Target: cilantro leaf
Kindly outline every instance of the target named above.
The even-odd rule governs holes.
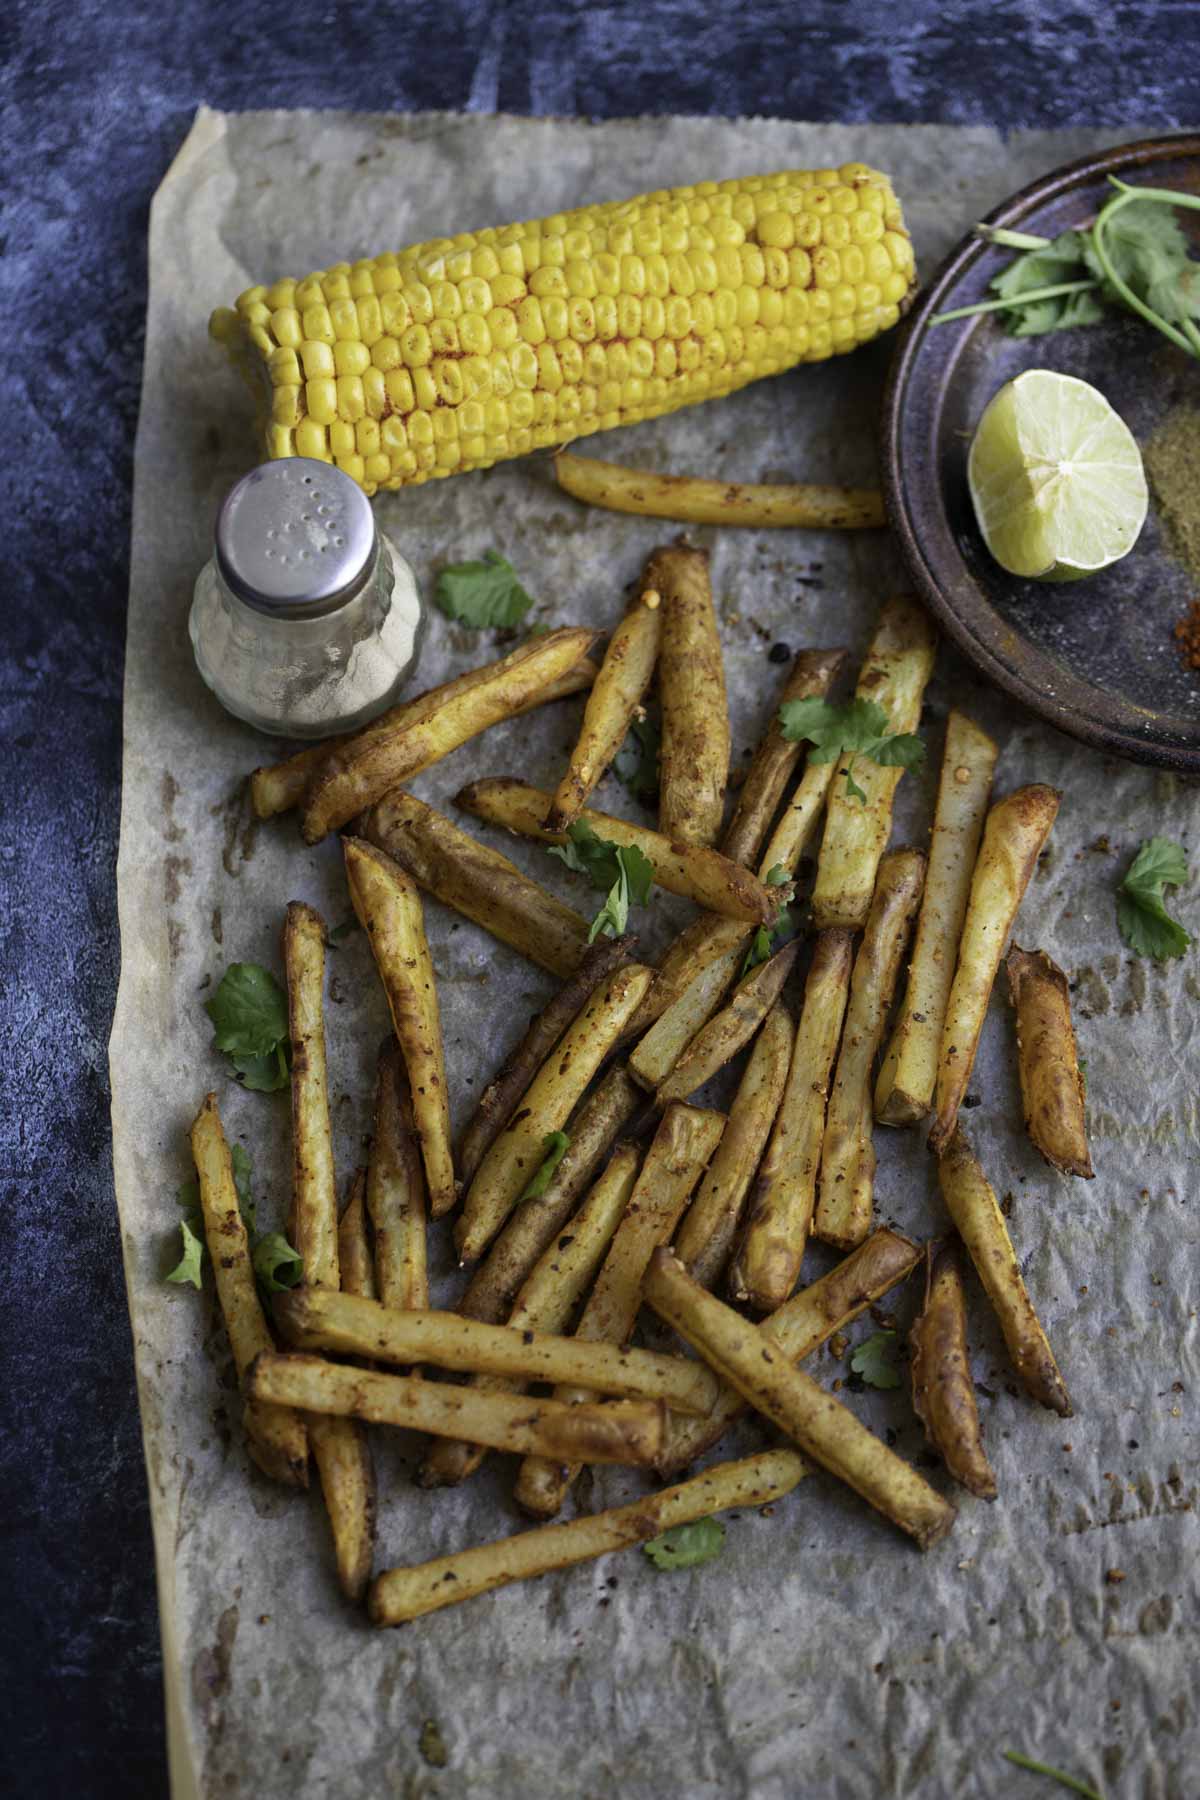
[[[644,905],[654,880],[654,866],[637,846],[618,846],[602,838],[582,819],[569,827],[566,844],[549,846],[549,854],[557,857],[571,870],[586,875],[594,886],[607,889],[606,899],[592,923],[588,941],[592,942],[602,933],[618,937],[626,930],[630,905]]]
[[[856,798],[865,806],[867,798],[866,793],[853,778],[853,757],[843,772],[847,795],[851,798]]]
[[[260,1056],[231,1056],[230,1060],[240,1085],[252,1091],[269,1092],[277,1091],[288,1085],[290,1064],[290,1046],[285,1039],[277,1044],[270,1053]]]
[[[923,741],[913,733],[891,733],[886,712],[877,702],[858,698],[839,706],[816,697],[786,702],[780,709],[779,717],[782,735],[787,741],[810,741],[809,761],[817,765],[834,761],[843,754],[863,755],[880,765],[917,769],[926,756]],[[853,780],[852,764],[843,771],[848,795],[866,802],[865,791]]]
[[[249,1058],[269,1055],[288,1033],[288,1015],[286,995],[272,974],[260,965],[253,963],[233,963],[226,971],[212,998],[203,1004],[214,1026],[214,1041],[217,1048],[236,1057]]]
[[[301,1281],[303,1273],[303,1259],[281,1232],[272,1232],[263,1236],[255,1245],[252,1254],[252,1263],[256,1276],[266,1292],[271,1293],[294,1287]]]
[[[1104,232],[1104,245],[1112,271],[1142,300],[1163,317],[1175,322],[1200,316],[1200,290],[1197,286],[1200,264],[1191,260],[1188,241],[1172,209],[1149,200],[1135,200],[1115,211]],[[1112,286],[1089,233],[1084,245],[1084,259],[1090,272],[1100,284],[1104,299],[1120,304],[1123,296]]]
[[[568,869],[586,875],[598,888],[607,888],[617,879],[619,872],[615,845],[601,838],[586,821],[578,820],[568,828],[566,844],[549,846],[549,854],[563,862]]]
[[[725,1526],[711,1516],[676,1526],[641,1544],[643,1552],[659,1570],[673,1570],[699,1566],[716,1558],[724,1548]]]
[[[326,933],[326,948],[338,948],[346,937],[356,931],[362,929],[356,916],[352,913]]]
[[[787,884],[791,878],[784,864],[774,864],[763,880],[766,887],[783,886]]]
[[[543,1138],[543,1160],[519,1198],[518,1204],[543,1196],[549,1187],[554,1174],[570,1146],[570,1136],[562,1131],[553,1131]]]
[[[852,1372],[859,1375],[865,1383],[878,1389],[895,1389],[901,1385],[901,1378],[891,1358],[897,1335],[894,1330],[880,1330],[871,1335],[855,1348],[851,1356],[850,1365]]]
[[[434,595],[435,603],[446,616],[472,629],[516,626],[534,602],[521,585],[511,564],[495,550],[488,550],[481,561],[467,562],[442,568],[437,577]]]
[[[1046,1776],[1068,1789],[1084,1797],[1084,1800],[1102,1800],[1102,1796],[1093,1788],[1062,1770],[1035,1760],[1015,1751],[1007,1750],[1001,1752],[1002,1756],[1011,1763],[1028,1771]]]
[[[182,1241],[182,1254],[179,1263],[164,1278],[171,1283],[190,1284],[200,1290],[202,1283],[201,1272],[205,1249],[204,1239],[196,1233],[185,1217],[180,1222]]]
[[[614,759],[613,770],[634,799],[651,800],[659,792],[659,762],[661,739],[659,726],[650,718],[634,719],[624,743]]]
[[[875,741],[865,752],[877,764],[887,767],[900,767],[910,770],[917,768],[923,763],[925,755],[925,745],[918,735],[910,733],[896,733],[887,735]]]
[[[801,919],[791,907],[783,906],[779,911],[772,926],[761,926],[755,931],[739,972],[739,980],[768,959],[797,935],[800,928]]]
[[[1163,961],[1182,955],[1191,946],[1191,935],[1166,912],[1163,888],[1180,886],[1186,881],[1188,872],[1186,857],[1181,847],[1164,838],[1154,837],[1145,841],[1122,881],[1117,896],[1118,923],[1122,936],[1135,953]]]

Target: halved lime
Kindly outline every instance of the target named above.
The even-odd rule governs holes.
[[[1148,508],[1148,492],[1139,448],[1128,426],[1096,388],[1077,378],[1048,370],[1027,370],[999,390],[981,416],[968,457],[968,482],[980,529],[991,554],[1009,573],[1040,580],[1071,581],[1104,569],[1127,554],[1139,535]]]

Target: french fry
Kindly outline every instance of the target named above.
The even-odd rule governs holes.
[[[293,1406],[305,1412],[350,1418],[454,1437],[466,1435],[493,1448],[523,1454],[584,1457],[590,1462],[650,1465],[661,1446],[666,1409],[662,1402],[642,1400],[590,1401],[577,1406],[394,1375],[328,1362],[308,1354],[264,1352],[257,1357],[247,1376],[251,1395],[260,1400]]]
[[[759,1330],[791,1362],[800,1362],[912,1272],[922,1254],[915,1245],[896,1231],[880,1228],[825,1276],[806,1287],[759,1324]],[[666,1446],[655,1468],[661,1477],[676,1472],[709,1451],[747,1408],[737,1388],[726,1386],[710,1417],[703,1421],[672,1416],[668,1423]]]
[[[920,851],[904,847],[887,853],[879,863],[876,889],[852,976],[841,1047],[829,1101],[821,1153],[818,1200],[813,1221],[814,1235],[843,1249],[850,1249],[866,1236],[871,1226],[875,1156],[873,1144],[872,1066],[881,1041],[924,880],[926,859]]]
[[[878,490],[807,484],[751,484],[722,482],[694,476],[665,474],[623,466],[563,450],[555,455],[555,474],[560,487],[582,502],[610,510],[689,523],[760,528],[804,528],[838,530],[879,528],[885,524],[882,496]]]
[[[759,864],[760,877],[764,879],[774,869],[783,869],[790,879],[796,875],[800,861],[813,847],[825,809],[833,778],[835,765],[808,763],[762,853]]]
[[[398,1045],[393,1039],[383,1046],[378,1061],[373,1134],[366,1187],[366,1204],[374,1229],[378,1298],[389,1308],[426,1308],[429,1302],[425,1186],[408,1078]]]
[[[581,1205],[565,1224],[560,1236],[549,1243],[520,1288],[508,1314],[508,1325],[520,1330],[564,1331],[599,1267],[631,1195],[640,1157],[632,1144],[619,1147]],[[486,1448],[455,1439],[434,1439],[425,1456],[417,1479],[423,1487],[455,1485],[473,1474],[487,1454]],[[473,1383],[490,1391],[520,1391],[522,1384],[498,1376],[476,1376]]]
[[[939,1047],[959,941],[998,751],[995,743],[963,714],[952,710],[948,720],[929,855],[929,865],[917,925],[906,993],[875,1086],[875,1115],[880,1123],[897,1127],[915,1123],[930,1110],[936,1082]]]
[[[719,1142],[726,1121],[722,1114],[675,1103],[668,1107],[646,1155],[632,1195],[576,1329],[576,1336],[584,1342],[622,1345],[632,1336],[640,1304],[642,1281],[654,1247],[669,1240],[704,1169]],[[536,1516],[549,1517],[559,1510],[584,1461],[541,1455],[526,1459],[519,1472],[514,1493],[519,1505]],[[555,1398],[569,1405],[588,1398],[575,1388],[556,1388]]]
[[[676,1252],[695,1280],[705,1287],[714,1287],[726,1264],[748,1195],[783,1095],[795,1034],[786,1008],[778,1003],[771,1008],[754,1043],[730,1111],[722,1139],[675,1238]]]
[[[291,1090],[293,1152],[292,1229],[295,1246],[303,1261],[303,1280],[310,1285],[337,1288],[339,1281],[337,1237],[338,1210],[327,1085],[323,997],[326,927],[319,914],[303,903],[293,902],[287,906],[283,940],[292,1053]]]
[[[1026,1128],[1032,1142],[1049,1164],[1061,1173],[1092,1179],[1094,1174],[1087,1138],[1084,1078],[1079,1067],[1067,977],[1044,951],[1029,951],[1013,946],[1006,960],[1010,995],[1016,1014],[1018,1065]]]
[[[653,971],[638,964],[626,964],[599,984],[527,1089],[520,1108],[487,1153],[465,1195],[454,1235],[461,1262],[475,1261],[499,1231],[545,1158],[545,1137],[564,1128],[575,1105],[618,1040],[625,1025],[650,985]]]
[[[763,1332],[695,1283],[670,1251],[659,1248],[652,1258],[644,1289],[646,1301],[693,1346],[696,1351],[758,1411],[795,1441],[807,1456],[846,1483],[926,1550],[943,1538],[954,1522],[955,1511],[932,1487],[808,1375],[793,1366],[781,1349]]]
[[[813,1217],[829,1089],[844,1019],[854,959],[853,933],[837,929],[820,933],[816,939],[785,1090],[751,1200],[746,1231],[733,1259],[729,1288],[735,1298],[771,1313],[790,1296],[799,1275]]]
[[[736,808],[720,845],[723,855],[748,867],[753,867],[781,802],[788,781],[803,754],[804,744],[783,737],[779,717],[780,707],[794,700],[827,695],[847,654],[843,649],[800,650],[794,659],[785,684],[738,793]],[[759,867],[760,878],[766,876],[773,864]]]
[[[750,928],[743,922],[707,913],[691,922],[670,944],[658,964],[654,983],[630,1025],[628,1032],[630,1038],[638,1038],[689,989],[696,978],[714,961],[728,952],[744,952],[750,937]]]
[[[275,1348],[258,1296],[246,1232],[241,1214],[230,1155],[219,1113],[216,1093],[208,1093],[191,1128],[190,1141],[197,1172],[205,1237],[214,1273],[218,1297],[240,1384],[245,1385],[248,1372],[257,1356]],[[293,1409],[246,1400],[244,1420],[251,1455],[263,1472],[284,1484],[304,1488],[308,1486],[308,1443],[304,1419]]]
[[[345,1596],[353,1602],[361,1601],[371,1578],[375,1534],[376,1494],[374,1471],[365,1429],[354,1419],[307,1414],[309,1437],[320,1480],[323,1500],[330,1522],[339,1582]]]
[[[511,1120],[536,1073],[589,998],[596,986],[616,969],[633,959],[629,939],[602,937],[588,947],[577,971],[534,1019],[482,1093],[473,1116],[460,1138],[456,1157],[459,1181],[464,1186],[469,1185],[492,1144]]]
[[[661,833],[586,807],[578,816],[603,839],[619,846],[639,848],[653,865],[655,882],[666,890],[694,900],[700,906],[721,916],[754,924],[771,924],[777,912],[777,899],[754,875],[710,848],[665,837]],[[483,820],[546,843],[565,843],[565,834],[547,831],[543,822],[552,796],[506,776],[474,781],[455,795],[455,804]]]
[[[394,1626],[518,1580],[529,1579],[644,1542],[663,1531],[728,1508],[761,1508],[792,1490],[808,1471],[803,1461],[791,1451],[773,1450],[710,1469],[675,1487],[644,1496],[624,1506],[516,1534],[510,1538],[417,1565],[393,1568],[380,1574],[372,1588],[369,1606],[371,1621],[378,1626]]]
[[[939,1180],[944,1201],[995,1312],[1018,1378],[1033,1398],[1062,1417],[1073,1416],[1070,1399],[1045,1334],[1026,1289],[1003,1215],[993,1190],[961,1128],[956,1129],[938,1159]]]
[[[586,705],[580,734],[546,820],[547,828],[563,832],[575,821],[587,799],[617,755],[652,680],[659,653],[662,621],[659,597],[645,585],[613,633]]]
[[[927,1246],[924,1308],[910,1328],[912,1402],[929,1440],[942,1457],[951,1476],[978,1498],[995,1499],[996,1481],[983,1445],[967,1347],[965,1298],[960,1257],[955,1242]]]
[[[362,836],[392,857],[423,889],[529,959],[564,980],[574,974],[587,948],[588,924],[584,917],[525,875],[505,857],[475,840],[436,810],[402,789],[392,790],[362,820]]]
[[[587,652],[597,635],[589,629],[563,628],[525,642],[501,659],[442,685],[409,705],[398,724],[374,723],[331,752],[310,781],[302,807],[301,826],[306,843],[316,842],[473,737],[525,709],[528,702],[565,676]]]
[[[812,898],[815,928],[863,928],[870,908],[879,863],[890,834],[894,797],[903,769],[887,767],[861,756],[854,760],[853,778],[866,800],[852,796],[843,777],[853,758],[844,753],[835,766]],[[873,701],[884,709],[891,733],[915,733],[920,719],[922,700],[936,654],[936,634],[926,614],[914,601],[900,596],[884,603],[856,688],[856,698]]]
[[[342,840],[346,871],[353,907],[367,934],[385,993],[407,1075],[425,1172],[431,1216],[437,1219],[452,1208],[457,1198],[450,1141],[450,1127],[439,1009],[434,974],[424,927],[422,907],[418,891],[407,875],[381,851],[357,838]]]
[[[687,1098],[723,1067],[749,1042],[777,1001],[792,970],[800,947],[795,939],[754,968],[739,982],[726,1006],[697,1033],[658,1088],[656,1102],[662,1108],[674,1100]]]
[[[377,1298],[374,1263],[367,1231],[366,1184],[367,1176],[365,1168],[356,1170],[349,1198],[341,1216],[338,1227],[339,1272],[342,1292],[368,1299]]]
[[[1020,788],[996,803],[988,814],[975,867],[940,1041],[936,1093],[936,1115],[928,1140],[930,1150],[938,1155],[950,1141],[971,1073],[995,977],[1017,912],[1057,813],[1061,795],[1042,783]]]
[[[742,942],[740,938],[732,948],[705,965],[679,996],[660,1015],[630,1053],[628,1061],[629,1071],[640,1084],[651,1090],[657,1089],[697,1034],[719,1009],[721,1000],[744,960]]]
[[[255,768],[248,780],[252,808],[257,818],[264,820],[290,810],[302,803],[310,782],[333,750],[349,743],[353,734],[341,734],[307,746],[280,762]],[[586,657],[579,660],[566,674],[532,696],[526,704],[516,709],[515,716],[532,711],[544,705],[589,689],[596,678],[597,665]],[[411,709],[426,701],[423,694],[388,710],[370,723],[373,730],[392,729],[403,724]]]
[[[659,818],[660,830],[674,844],[712,847],[720,832],[729,767],[731,741],[722,654],[709,577],[709,553],[680,543],[657,550],[648,561],[642,582],[662,595],[662,631],[659,664],[659,689],[662,711]]]

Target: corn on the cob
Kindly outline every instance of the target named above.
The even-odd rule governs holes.
[[[253,381],[269,391],[264,447],[271,458],[297,454],[334,462],[370,493],[467,470],[730,392],[763,375],[851,350],[895,324],[914,280],[913,250],[888,178],[859,163],[833,170],[795,171],[667,190],[520,224],[441,238],[295,280],[250,287],[231,308],[215,312],[209,328]]]

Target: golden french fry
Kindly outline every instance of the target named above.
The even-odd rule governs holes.
[[[651,1090],[657,1089],[673,1068],[697,1034],[718,1010],[723,996],[745,959],[741,939],[732,948],[706,964],[679,996],[658,1017],[629,1054],[628,1069],[639,1083]]]
[[[218,1297],[240,1384],[244,1385],[250,1367],[258,1356],[275,1348],[258,1296],[247,1236],[240,1209],[229,1149],[224,1135],[215,1093],[208,1093],[191,1128],[191,1146],[197,1172],[205,1237],[214,1273]],[[308,1486],[308,1443],[304,1419],[293,1409],[247,1401],[243,1417],[252,1456],[264,1473],[287,1484],[303,1488]]]
[[[770,1010],[754,1043],[730,1111],[722,1139],[675,1238],[675,1250],[695,1280],[705,1287],[714,1287],[725,1266],[738,1229],[745,1203],[783,1095],[795,1036],[787,1009],[778,1003]]]
[[[654,972],[638,964],[625,964],[599,983],[525,1092],[520,1109],[488,1151],[466,1193],[454,1233],[461,1262],[475,1261],[501,1228],[546,1156],[545,1138],[565,1126],[573,1108],[619,1038],[626,1023],[650,985]]]
[[[776,897],[750,872],[709,848],[665,837],[661,833],[586,807],[579,816],[599,837],[618,846],[639,848],[653,866],[655,881],[666,890],[692,899],[709,911],[754,924],[771,924],[778,910]],[[504,776],[474,781],[455,795],[455,804],[481,819],[547,843],[565,843],[565,834],[546,831],[544,821],[551,797],[541,790]]]
[[[822,1145],[818,1200],[813,1221],[815,1235],[846,1250],[861,1242],[871,1228],[875,1163],[871,1077],[924,882],[926,859],[922,852],[904,847],[887,853],[879,864],[876,889],[852,976],[841,1047],[830,1097]]]
[[[965,1296],[960,1259],[954,1242],[927,1246],[924,1308],[910,1328],[912,1402],[931,1444],[940,1453],[951,1476],[975,1496],[991,1500],[997,1495],[996,1481],[983,1445],[967,1347]]]
[[[644,587],[613,633],[586,705],[580,734],[546,820],[547,828],[564,832],[578,816],[587,799],[617,755],[652,680],[659,653],[662,619],[658,597]]]
[[[939,1182],[945,1203],[995,1312],[1016,1371],[1024,1387],[1038,1401],[1064,1418],[1072,1416],[1071,1402],[1045,1334],[1026,1289],[1003,1215],[993,1190],[960,1127],[956,1129],[938,1159]]]
[[[602,937],[588,947],[576,972],[533,1020],[482,1093],[473,1116],[460,1138],[456,1156],[459,1181],[465,1187],[471,1182],[487,1152],[511,1120],[535,1075],[598,985],[619,967],[633,959],[629,939]]]
[[[815,928],[863,928],[870,908],[879,863],[890,834],[894,798],[903,768],[882,766],[866,757],[844,754],[837,763],[830,792],[812,899]],[[928,615],[913,601],[902,597],[885,601],[856,688],[856,698],[875,702],[885,711],[891,733],[913,733],[919,724],[923,694],[933,668],[937,639]],[[853,780],[866,796],[865,800],[854,797],[843,778],[853,759]]]
[[[1056,816],[1061,798],[1057,791],[1040,783],[1020,788],[996,803],[988,814],[975,867],[941,1036],[936,1091],[936,1116],[927,1141],[933,1153],[941,1153],[953,1134],[962,1097],[967,1087],[997,970],[1023,897]]]
[[[1029,1137],[1046,1161],[1059,1172],[1091,1179],[1094,1174],[1086,1133],[1085,1087],[1079,1064],[1066,975],[1044,951],[1027,951],[1013,945],[1006,960],[1010,995],[1016,1014],[1018,1065],[1026,1127]]]
[[[425,1172],[431,1216],[437,1218],[451,1209],[457,1199],[450,1140],[450,1127],[439,1008],[433,968],[425,932],[420,894],[408,876],[382,852],[361,840],[349,836],[342,841],[347,878],[355,911],[367,934],[386,996],[408,1079]]]
[[[829,1089],[843,1024],[854,960],[853,933],[837,929],[820,933],[816,939],[786,1087],[752,1197],[745,1234],[734,1256],[729,1287],[735,1298],[771,1313],[789,1297],[798,1279],[812,1221]]]
[[[662,1107],[677,1099],[686,1099],[723,1067],[749,1042],[777,1001],[793,967],[800,947],[795,939],[753,969],[739,982],[726,1006],[696,1034],[658,1088],[656,1103]]]
[[[802,742],[789,740],[783,737],[779,717],[780,707],[794,700],[827,695],[847,654],[843,649],[801,650],[794,659],[785,684],[740,789],[735,810],[721,843],[722,853],[734,861],[753,867],[781,802],[788,781],[805,749]],[[760,877],[765,878],[774,863],[759,867]]]
[[[911,1273],[922,1254],[914,1244],[897,1232],[881,1227],[825,1276],[806,1287],[760,1323],[759,1330],[791,1362],[800,1362]],[[727,1386],[711,1415],[703,1421],[672,1416],[668,1423],[667,1444],[655,1467],[661,1477],[679,1470],[709,1451],[747,1407],[736,1388]]]
[[[398,1044],[393,1039],[382,1047],[378,1062],[373,1135],[366,1188],[367,1207],[374,1229],[378,1298],[389,1308],[424,1308],[429,1304],[425,1184],[408,1078]]]
[[[744,953],[751,934],[747,924],[707,912],[692,922],[670,944],[658,964],[654,983],[630,1025],[628,1032],[629,1038],[638,1038],[681,997],[710,964],[727,953]]]
[[[760,878],[764,879],[772,870],[783,869],[790,879],[796,875],[800,861],[812,848],[824,813],[833,778],[835,765],[808,763],[762,853],[759,864]]]
[[[952,711],[948,720],[929,855],[929,865],[917,925],[906,993],[877,1079],[874,1111],[880,1124],[899,1126],[915,1123],[930,1110],[937,1076],[938,1053],[958,948],[998,750],[995,742],[960,712]]]
[[[315,774],[304,797],[301,824],[305,842],[314,843],[473,737],[525,709],[529,701],[566,675],[587,651],[597,635],[590,629],[564,628],[527,641],[498,661],[460,676],[411,703],[397,724],[374,723],[331,752]]]
[[[865,529],[882,527],[886,523],[880,491],[811,484],[751,484],[724,482],[688,475],[670,475],[624,466],[563,450],[555,455],[555,474],[560,487],[582,502],[610,510],[689,523],[760,528]]]
[[[359,1168],[355,1174],[349,1198],[342,1212],[338,1227],[339,1270],[341,1287],[345,1293],[368,1299],[377,1298],[374,1265],[367,1229],[366,1186],[366,1169]]]
[[[647,563],[642,583],[661,594],[662,632],[659,660],[659,689],[662,711],[659,819],[661,832],[674,844],[712,847],[720,832],[729,767],[731,741],[722,654],[709,577],[709,553],[681,543],[656,550]]]
[[[374,1471],[365,1431],[354,1419],[308,1414],[308,1432],[332,1532],[339,1583],[347,1599],[361,1601],[371,1577],[375,1531],[376,1497]]]
[[[808,1375],[794,1366],[766,1334],[692,1281],[681,1264],[667,1249],[655,1251],[644,1286],[645,1300],[694,1347],[700,1355],[756,1409],[794,1440],[811,1459],[839,1477],[926,1550],[945,1536],[954,1522],[955,1511],[932,1487]]]
[[[800,1457],[787,1450],[773,1450],[710,1469],[673,1488],[646,1495],[626,1505],[558,1524],[541,1527],[420,1565],[388,1569],[375,1580],[370,1597],[370,1617],[376,1626],[394,1626],[515,1581],[532,1578],[641,1543],[672,1527],[733,1507],[750,1509],[767,1505],[793,1489],[808,1471]]]
[[[666,1409],[662,1402],[642,1400],[590,1401],[578,1406],[394,1375],[328,1362],[308,1354],[264,1352],[257,1357],[248,1375],[249,1390],[255,1398],[312,1412],[452,1436],[468,1436],[489,1446],[515,1453],[583,1457],[592,1462],[643,1465],[651,1463],[661,1446]]]
[[[521,872],[507,858],[478,842],[434,809],[402,789],[395,789],[376,805],[362,820],[362,836],[392,857],[425,891],[563,980],[571,977],[587,949],[588,924],[584,917]]]
[[[327,1084],[323,997],[326,927],[319,914],[303,903],[291,902],[287,908],[283,939],[292,1051],[291,1086],[293,1150],[293,1184],[291,1217],[294,1245],[303,1260],[303,1280],[310,1285],[336,1288],[339,1284],[337,1237],[338,1210]]]

